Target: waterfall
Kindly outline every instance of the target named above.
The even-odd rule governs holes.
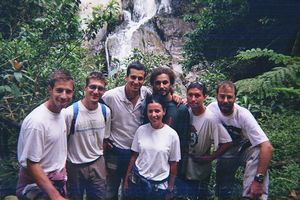
[[[159,12],[166,12],[170,13],[171,9],[170,8],[170,0],[161,0],[160,4],[156,4],[157,0],[133,0],[134,5],[132,13],[126,10],[123,11],[124,21],[122,25],[120,25],[114,33],[109,34],[105,42],[105,48],[107,64],[108,72],[111,72],[113,67],[111,65],[110,60],[119,59],[117,60],[122,61],[129,56],[133,48],[132,45],[133,36],[134,32],[138,30],[141,26],[147,22],[152,18]]]

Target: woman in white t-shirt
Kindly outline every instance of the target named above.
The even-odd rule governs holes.
[[[147,109],[147,113],[150,123],[140,126],[136,132],[133,141],[131,149],[133,151],[124,182],[124,192],[127,197],[137,199],[165,199],[167,194],[173,191],[175,178],[177,173],[177,163],[180,159],[180,147],[179,138],[175,130],[163,123],[163,118],[166,112],[164,107],[163,98],[160,96],[152,96],[146,98]]]

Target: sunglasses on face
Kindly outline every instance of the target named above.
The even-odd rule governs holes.
[[[154,84],[157,85],[162,85],[160,84],[166,85],[170,82],[166,80],[162,81],[155,81]]]
[[[201,88],[206,87],[204,83],[200,81],[194,81],[196,82],[192,82],[185,85],[186,88],[188,88],[193,85],[194,86],[200,86]]]
[[[101,86],[93,85],[89,85],[88,88],[92,90],[94,90],[99,89],[97,90],[101,92],[105,90],[105,87]]]

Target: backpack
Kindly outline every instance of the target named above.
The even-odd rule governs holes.
[[[73,118],[71,124],[69,137],[72,133],[73,135],[75,130],[75,125],[78,114],[78,102],[74,102],[76,103],[73,103]],[[107,119],[106,114],[106,107],[104,103],[100,103],[102,111],[102,113],[106,124]]]

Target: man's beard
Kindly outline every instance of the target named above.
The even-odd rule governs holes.
[[[232,114],[234,105],[234,103],[223,103],[225,104],[218,103],[219,108],[223,114],[228,115]]]
[[[157,94],[158,94],[164,97],[169,96],[167,95],[171,92],[168,90],[158,90],[154,93]]]

